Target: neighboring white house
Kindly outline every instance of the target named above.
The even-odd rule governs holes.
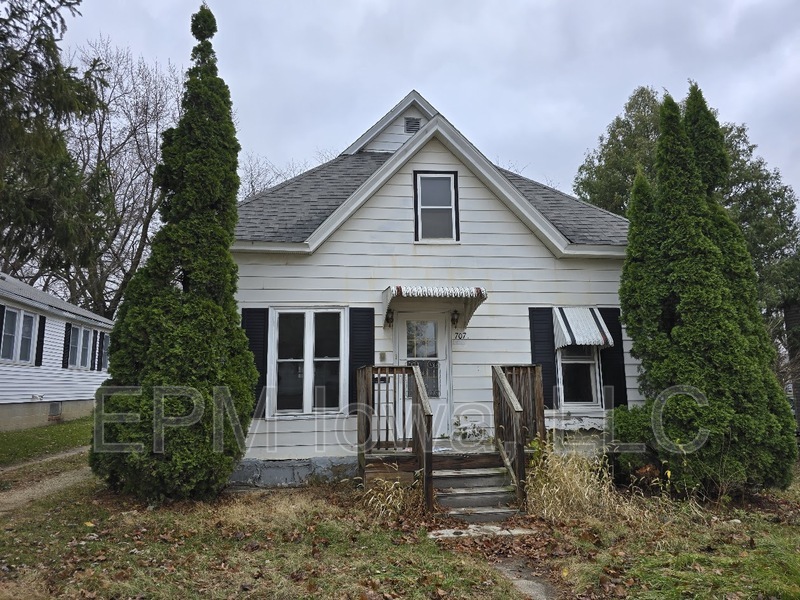
[[[560,427],[600,429],[609,406],[638,402],[637,367],[620,324],[618,290],[629,224],[625,219],[494,165],[417,92],[413,91],[338,157],[240,203],[233,254],[239,269],[238,301],[260,374],[258,392],[261,399],[249,434],[247,459],[269,460],[351,458],[356,452],[356,418],[351,414],[356,395],[355,371],[359,366],[417,364],[422,368],[435,413],[435,436],[446,438],[466,429],[492,433],[492,365],[542,364],[547,420],[554,426],[558,410],[569,417]]]
[[[111,321],[32,287],[8,275],[0,273],[0,430],[10,430],[46,424],[50,421],[74,418],[91,413],[95,391],[107,377],[108,345],[112,325]]]

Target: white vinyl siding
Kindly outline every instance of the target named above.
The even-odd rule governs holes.
[[[42,352],[42,366],[34,366],[38,329],[39,315],[32,327],[31,361],[27,363],[0,361],[0,379],[4,383],[0,388],[0,403],[15,403],[36,401],[51,402],[93,399],[96,389],[109,377],[107,372],[76,368],[64,369],[62,365],[64,350],[65,320],[52,314],[45,314],[44,333]]]
[[[453,416],[481,411],[487,424],[491,424],[491,364],[529,364],[531,359],[528,307],[537,306],[619,306],[618,290],[622,259],[556,258],[528,227],[440,142],[433,139],[414,156],[312,255],[234,253],[239,269],[238,301],[241,307],[305,307],[311,298],[315,304],[371,307],[375,309],[376,363],[397,364],[393,328],[383,326],[381,294],[388,285],[485,286],[489,297],[478,309],[466,329],[456,328],[467,338],[453,343],[450,355]],[[355,417],[341,416],[331,421],[321,420],[313,427],[301,419],[255,420],[252,431],[269,432],[253,440],[247,456],[273,458],[355,454]],[[460,244],[414,244],[413,171],[445,171],[458,173]],[[625,343],[629,404],[639,401],[635,380],[636,366]],[[412,305],[418,312],[443,311],[441,303],[421,301]]]

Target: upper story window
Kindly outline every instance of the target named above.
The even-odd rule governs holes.
[[[458,181],[456,172],[414,171],[415,226],[415,241],[427,240],[460,241],[460,230],[458,208]]]
[[[6,308],[4,314],[2,333],[0,340],[0,359],[18,362],[29,363],[34,361],[34,333],[36,322],[36,315],[17,309]]]

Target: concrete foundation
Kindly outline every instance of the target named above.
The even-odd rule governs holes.
[[[44,401],[0,404],[0,431],[8,431],[26,429],[76,419],[91,414],[94,400],[84,400],[54,402]]]
[[[231,483],[238,485],[244,485],[258,487],[293,487],[302,485],[311,481],[340,480],[355,477],[358,471],[357,457],[316,457],[307,459],[277,460],[243,459],[230,478]]]

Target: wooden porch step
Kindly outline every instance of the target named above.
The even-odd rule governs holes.
[[[483,487],[451,488],[436,489],[437,502],[442,506],[452,508],[506,508],[515,498],[516,487],[512,486],[487,486]]]
[[[364,470],[363,482],[365,489],[370,489],[376,480],[382,480],[391,482],[395,481],[405,486],[410,485],[414,482],[414,471],[404,471],[389,467],[379,468],[368,468]]]
[[[416,454],[409,452],[381,452],[379,453],[369,453],[365,455],[366,463],[366,470],[380,468],[392,468],[398,471],[409,472],[415,472],[418,468]]]
[[[455,518],[471,523],[501,522],[520,513],[516,508],[484,507],[474,507],[472,508],[452,508],[443,514],[447,516]]]
[[[491,452],[463,453],[447,451],[449,452],[433,452],[433,467],[434,471],[447,470],[466,470],[504,467],[500,453],[496,451]]]
[[[493,468],[499,468],[504,466],[499,453],[495,451],[488,451],[469,453],[450,451],[432,453],[432,465],[434,470],[445,470]],[[419,468],[416,456],[413,452],[393,451],[376,451],[365,454],[366,466],[378,464],[391,465],[401,471],[414,471]]]
[[[493,467],[489,468],[433,470],[434,488],[460,488],[494,486],[504,486],[510,484],[510,478],[506,467]]]
[[[434,496],[445,515],[469,522],[499,522],[519,513],[518,509],[510,507],[516,500],[516,489],[498,451],[486,448],[476,452],[463,452],[450,449],[434,451],[431,455]],[[415,453],[398,450],[374,450],[365,454],[364,482],[367,487],[377,479],[381,479],[409,483],[419,468]]]

